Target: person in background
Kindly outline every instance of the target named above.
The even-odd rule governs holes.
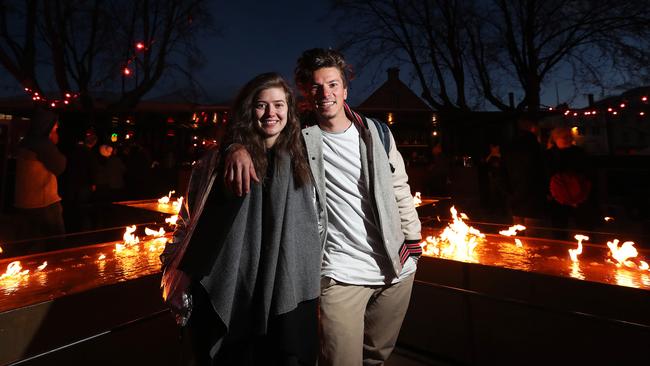
[[[21,223],[18,236],[20,238],[53,236],[65,233],[61,198],[58,193],[57,176],[63,173],[66,167],[66,158],[59,150],[56,145],[59,141],[58,130],[58,116],[53,112],[37,108],[33,114],[27,134],[18,147],[16,158],[15,206],[18,212]]]
[[[487,178],[488,204],[491,214],[500,218],[506,216],[507,211],[506,204],[506,190],[505,177],[500,145],[498,142],[491,142],[489,145],[489,152],[484,160]]]
[[[539,131],[536,121],[529,116],[524,116],[517,121],[517,131],[513,140],[505,148],[502,156],[505,175],[505,179],[508,198],[508,206],[514,224],[520,224],[527,227],[526,234],[530,236],[543,235],[537,228],[546,226],[547,214],[547,201],[546,196],[548,181],[545,170],[544,154],[537,137]]]
[[[163,264],[163,296],[176,312],[181,325],[185,321],[200,365],[316,365],[318,351],[318,325],[317,302],[319,293],[321,252],[313,187],[307,161],[300,138],[300,126],[295,107],[295,97],[287,84],[277,73],[265,73],[254,78],[245,85],[234,102],[232,122],[228,124],[226,138],[231,141],[238,141],[250,152],[256,169],[263,173],[261,182],[250,186],[250,194],[242,198],[233,196],[223,188],[223,165],[218,150],[211,150],[194,166],[180,222],[171,244],[167,245],[161,257]],[[191,298],[194,307],[188,306]]]
[[[550,215],[552,227],[562,230],[556,232],[556,239],[570,239],[568,230],[571,217],[575,222],[576,227],[582,230],[592,230],[599,214],[593,193],[593,184],[595,176],[586,153],[583,149],[575,144],[572,130],[567,127],[557,127],[551,131],[549,142],[550,147],[546,153],[547,167],[549,176],[548,195],[550,202]]]
[[[88,130],[85,134],[84,139],[77,144],[67,158],[67,167],[64,177],[65,186],[64,192],[64,216],[68,232],[84,231],[92,229],[91,216],[91,200],[93,192],[96,190],[97,158],[97,154],[95,148],[98,138],[93,130]]]
[[[308,102],[309,108],[302,122],[308,126],[302,132],[319,203],[319,226],[323,248],[320,302],[321,350],[319,365],[382,365],[393,351],[410,299],[418,258],[421,253],[421,226],[413,201],[403,160],[390,131],[384,132],[390,140],[390,152],[386,151],[380,135],[381,126],[351,110],[347,103],[349,67],[341,54],[335,50],[313,49],[304,52],[298,60],[294,75],[297,86]],[[226,179],[236,193],[248,192],[249,177],[256,177],[256,169],[246,149],[240,146],[231,146],[225,167]]]

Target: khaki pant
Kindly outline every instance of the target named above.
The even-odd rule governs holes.
[[[398,336],[409,302],[414,279],[413,275],[394,285],[380,286],[369,286],[344,284],[327,277],[323,278],[321,282],[320,311],[321,335],[321,355],[318,366],[345,366],[368,365],[382,365],[390,355],[396,343]]]

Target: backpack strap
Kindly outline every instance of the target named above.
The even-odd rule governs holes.
[[[369,118],[375,125],[379,134],[380,139],[383,145],[387,155],[389,154],[391,148],[391,144],[389,128],[387,124],[378,120],[374,118]]]

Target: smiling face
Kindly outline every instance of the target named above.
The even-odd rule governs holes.
[[[319,119],[319,123],[323,122],[333,124],[331,125],[344,124],[347,126],[347,119],[345,115],[344,105],[347,98],[347,88],[344,83],[340,70],[335,67],[324,67],[313,72],[312,77],[312,84],[308,94],[309,99]]]
[[[254,102],[255,115],[257,119],[257,126],[264,139],[267,148],[272,147],[280,134],[287,124],[288,107],[286,93],[280,86],[261,90]]]

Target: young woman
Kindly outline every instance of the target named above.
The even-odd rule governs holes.
[[[240,365],[315,365],[318,352],[317,321],[317,299],[320,289],[320,246],[314,197],[309,168],[303,150],[293,94],[285,81],[274,72],[257,76],[246,84],[236,99],[225,140],[241,143],[250,151],[257,172],[266,172],[260,184],[252,184],[250,194],[240,198],[232,195],[222,188],[223,181],[220,154],[212,151],[195,164],[189,186],[187,202],[172,243],[167,246],[161,258],[163,262],[163,296],[176,312],[177,318],[189,332],[199,364]]]

